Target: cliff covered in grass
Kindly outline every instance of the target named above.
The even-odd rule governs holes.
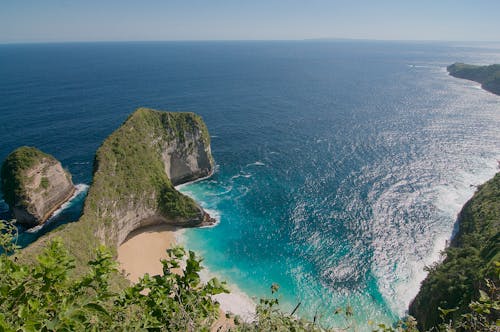
[[[420,291],[411,304],[409,313],[417,319],[421,328],[427,330],[441,322],[438,308],[447,309],[459,308],[448,315],[447,319],[457,320],[461,315],[469,310],[469,304],[480,297],[480,291],[488,288],[484,279],[489,279],[498,285],[499,277],[495,271],[495,262],[500,262],[500,172],[494,178],[479,187],[475,194],[464,206],[459,214],[457,221],[459,228],[458,232],[445,252],[446,257],[442,263],[430,267],[428,276],[422,283]]]
[[[130,115],[126,121],[102,143],[95,155],[93,178],[85,203],[82,217],[75,223],[70,223],[43,237],[23,250],[23,256],[29,259],[42,251],[48,241],[56,237],[61,237],[65,245],[78,261],[76,274],[83,272],[78,270],[93,256],[93,250],[100,242],[115,250],[133,230],[146,226],[162,223],[184,227],[193,227],[212,223],[213,219],[194,201],[176,190],[174,185],[208,176],[213,172],[214,164],[210,148],[210,138],[206,126],[200,117],[193,113],[183,113],[163,112],[144,108],[140,108]]]
[[[495,94],[500,95],[500,64],[495,64],[487,66],[483,66],[473,65],[461,63],[455,63],[447,67],[448,72],[453,76],[459,78],[468,79],[477,82],[481,84],[482,88]]]
[[[200,117],[192,113],[181,113],[161,112],[142,108],[133,113],[122,126],[107,138],[98,150],[95,157],[93,181],[86,200],[82,220],[96,224],[96,233],[102,241],[114,246],[121,244],[130,232],[140,227],[158,223],[165,223],[182,226],[197,226],[210,222],[210,218],[195,201],[175,190],[174,185],[208,176],[213,170],[213,162],[210,149],[210,140],[207,128]]]
[[[44,223],[58,207],[70,198],[75,190],[70,175],[54,157],[43,152],[35,148],[25,146],[17,149],[10,154],[3,163],[0,176],[2,180],[2,189],[5,201],[9,206],[12,211],[17,222],[30,227]]]

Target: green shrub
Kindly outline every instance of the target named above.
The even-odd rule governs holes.
[[[200,259],[193,252],[177,247],[167,250],[167,259],[162,260],[163,274],[151,276],[147,274],[134,285],[130,285],[118,290],[112,290],[112,276],[117,273],[117,265],[108,249],[103,246],[96,247],[94,258],[87,263],[87,272],[76,277],[71,272],[76,268],[75,261],[60,239],[51,240],[33,264],[20,263],[17,259],[18,250],[13,240],[16,228],[10,223],[0,222],[0,247],[4,249],[0,256],[0,331],[210,331],[220,313],[219,304],[212,299],[212,295],[228,292],[225,284],[214,278],[202,284],[199,273],[202,268]],[[351,321],[355,308],[349,307],[337,310],[334,314],[345,316],[346,326],[335,328],[323,328],[316,319],[312,321],[299,318],[292,313],[285,313],[280,309],[277,295],[278,285],[272,284],[271,291],[274,297],[261,299],[256,308],[256,316],[254,322],[243,322],[237,317],[233,318],[234,325],[230,331],[252,332],[257,331],[358,331]],[[468,311],[455,318],[448,318],[454,310],[439,309],[438,313],[445,322],[432,329],[436,331],[498,331],[500,302],[497,284],[500,272],[500,262],[495,262],[496,281],[487,280],[485,289],[480,291],[480,298],[468,304]],[[372,325],[372,331],[388,332],[417,331],[416,322],[411,316],[393,326]]]

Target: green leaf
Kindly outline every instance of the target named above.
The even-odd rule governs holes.
[[[479,301],[483,302],[487,302],[490,301],[490,298],[487,293],[482,290],[479,290],[480,296]]]
[[[110,316],[108,312],[104,307],[97,303],[89,303],[84,306],[84,307],[100,314],[106,317],[110,318]]]

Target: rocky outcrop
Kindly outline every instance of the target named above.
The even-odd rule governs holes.
[[[81,222],[92,224],[95,234],[99,239],[112,247],[116,247],[124,241],[129,233],[141,227],[162,223],[186,227],[193,227],[212,223],[213,219],[193,200],[177,191],[173,186],[211,175],[214,168],[214,164],[210,149],[210,139],[207,128],[200,117],[192,113],[183,113],[163,112],[142,108],[135,112],[112,134],[106,139],[98,150],[95,157],[93,182],[88,193]]]
[[[500,64],[496,64],[485,66],[472,65],[461,63],[455,63],[447,67],[448,72],[453,76],[459,78],[471,80],[477,82],[481,84],[482,88],[497,95],[500,95]]]
[[[18,223],[31,227],[44,223],[52,214],[59,207],[73,195],[75,188],[71,180],[71,176],[53,156],[44,153],[37,149],[30,147],[21,147],[12,152],[3,163],[1,171],[2,185],[2,189],[5,200],[12,211]]]

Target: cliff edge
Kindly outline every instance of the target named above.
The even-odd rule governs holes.
[[[453,76],[459,78],[471,80],[477,82],[481,84],[482,88],[497,95],[500,95],[500,64],[495,64],[487,66],[483,66],[473,65],[461,63],[455,63],[447,67],[447,71]]]
[[[94,255],[94,249],[102,242],[114,250],[124,241],[130,232],[143,227],[162,223],[184,227],[193,227],[211,224],[215,221],[192,199],[177,191],[174,186],[211,175],[214,169],[214,162],[211,154],[209,133],[201,117],[193,113],[163,112],[145,108],[140,108],[130,115],[123,124],[106,139],[96,152],[94,163],[93,177],[84,206],[82,216],[78,222],[66,224],[39,239],[23,250],[20,259],[30,260],[44,248],[46,243],[55,237],[61,237],[65,245],[77,261],[75,273],[83,273],[81,269]],[[122,283],[124,279],[117,278],[114,283]]]
[[[75,188],[71,180],[71,176],[54,157],[32,147],[20,147],[11,153],[4,162],[1,169],[2,189],[5,201],[13,212],[14,216],[18,223],[31,227],[44,223],[52,214],[59,207],[73,195]]]
[[[444,250],[445,258],[443,262],[429,267],[429,274],[422,283],[419,293],[409,306],[409,313],[416,318],[422,330],[427,330],[441,323],[439,308],[446,309],[459,309],[450,314],[446,319],[455,319],[467,311],[470,301],[479,299],[479,289],[486,289],[485,281],[486,277],[499,286],[498,275],[495,274],[495,262],[500,262],[500,173],[496,173],[495,177],[479,187],[474,195],[464,206],[458,216],[457,223],[459,228],[449,247]]]
[[[84,206],[82,221],[95,223],[96,234],[100,240],[115,248],[123,242],[129,233],[138,228],[160,223],[189,227],[210,224],[212,220],[195,201],[177,191],[173,186],[208,176],[213,172],[214,164],[210,148],[210,139],[207,128],[201,118],[193,113],[183,113],[163,112],[142,108],[134,112],[121,126],[104,141],[95,156],[93,181]]]

